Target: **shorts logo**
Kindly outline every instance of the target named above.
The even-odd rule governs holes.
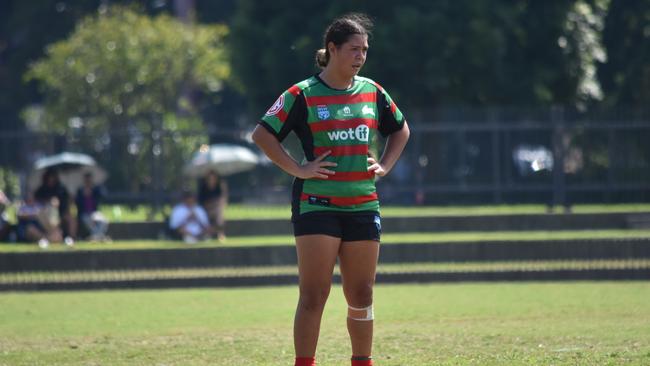
[[[265,115],[268,116],[276,115],[279,111],[283,109],[284,105],[284,94],[282,94],[271,107],[266,113]]]
[[[364,105],[362,108],[362,114],[366,115],[370,115],[374,117],[375,117],[375,113],[373,108],[369,107],[368,105]]]
[[[363,142],[367,142],[369,139],[369,130],[368,126],[362,124],[358,126],[354,130],[350,128],[346,130],[339,130],[331,131],[327,133],[331,141],[335,141],[356,140]]]
[[[374,222],[378,231],[381,232],[381,221],[380,216],[375,216],[374,218]]]
[[[329,119],[330,117],[330,113],[326,105],[318,105],[317,108],[318,118],[322,120]]]

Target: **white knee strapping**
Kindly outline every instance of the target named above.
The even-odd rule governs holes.
[[[363,308],[358,308],[348,305],[348,318],[359,321],[370,321],[374,319],[374,310],[372,304],[368,306]]]

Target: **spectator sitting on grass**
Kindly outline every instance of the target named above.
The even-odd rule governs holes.
[[[104,215],[99,211],[100,202],[105,195],[104,190],[101,186],[96,186],[93,181],[93,177],[91,173],[86,173],[84,176],[84,185],[77,190],[75,201],[77,208],[78,224],[90,234],[90,241],[106,241],[110,239],[106,236],[108,226],[108,221]]]
[[[6,209],[11,203],[7,197],[1,189],[0,192],[0,242],[7,240],[9,236],[11,229],[11,225],[9,222],[7,215],[5,211]]]
[[[226,183],[216,171],[209,171],[203,179],[199,183],[199,188],[198,199],[199,203],[206,211],[211,224],[215,231],[218,241],[224,241],[226,237],[225,234],[225,226],[224,211],[228,201],[228,188]]]
[[[174,233],[181,237],[186,244],[193,244],[210,236],[212,231],[209,222],[207,213],[201,206],[197,205],[196,199],[193,193],[189,191],[184,191],[182,197],[182,202],[173,207],[169,224]]]
[[[60,221],[59,221],[66,245],[71,246],[75,244],[73,238],[76,233],[76,221],[72,219],[70,208],[70,199],[67,189],[61,184],[57,171],[53,169],[47,169],[43,175],[41,185],[34,194],[35,199],[40,205],[45,206],[49,205],[55,201],[57,201],[58,214]]]
[[[19,241],[30,242],[38,242],[40,249],[45,249],[49,246],[51,242],[62,242],[62,236],[60,228],[59,230],[58,202],[56,198],[52,198],[52,204],[44,206],[37,202],[32,194],[28,194],[23,203],[19,208],[17,212],[18,223],[17,228],[17,236]]]

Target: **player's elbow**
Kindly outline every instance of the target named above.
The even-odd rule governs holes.
[[[254,143],[261,148],[265,145],[266,138],[268,137],[268,131],[258,125],[259,126],[256,126],[253,132],[251,137]]]
[[[407,122],[405,121],[404,120],[404,125],[400,131],[402,137],[405,141],[409,139],[410,135],[410,130]]]

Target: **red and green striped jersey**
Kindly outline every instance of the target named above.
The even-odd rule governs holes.
[[[281,141],[292,131],[297,135],[301,142],[305,157],[309,162],[328,150],[332,152],[325,160],[336,162],[337,166],[331,169],[337,172],[326,179],[295,179],[293,189],[292,210],[294,219],[301,214],[326,211],[349,212],[379,211],[379,204],[376,190],[374,173],[368,171],[367,158],[377,132],[385,137],[401,129],[404,124],[404,117],[387,92],[377,83],[367,78],[355,76],[353,85],[349,89],[341,90],[331,88],[316,75],[292,86],[280,96],[259,122],[264,127]]]

